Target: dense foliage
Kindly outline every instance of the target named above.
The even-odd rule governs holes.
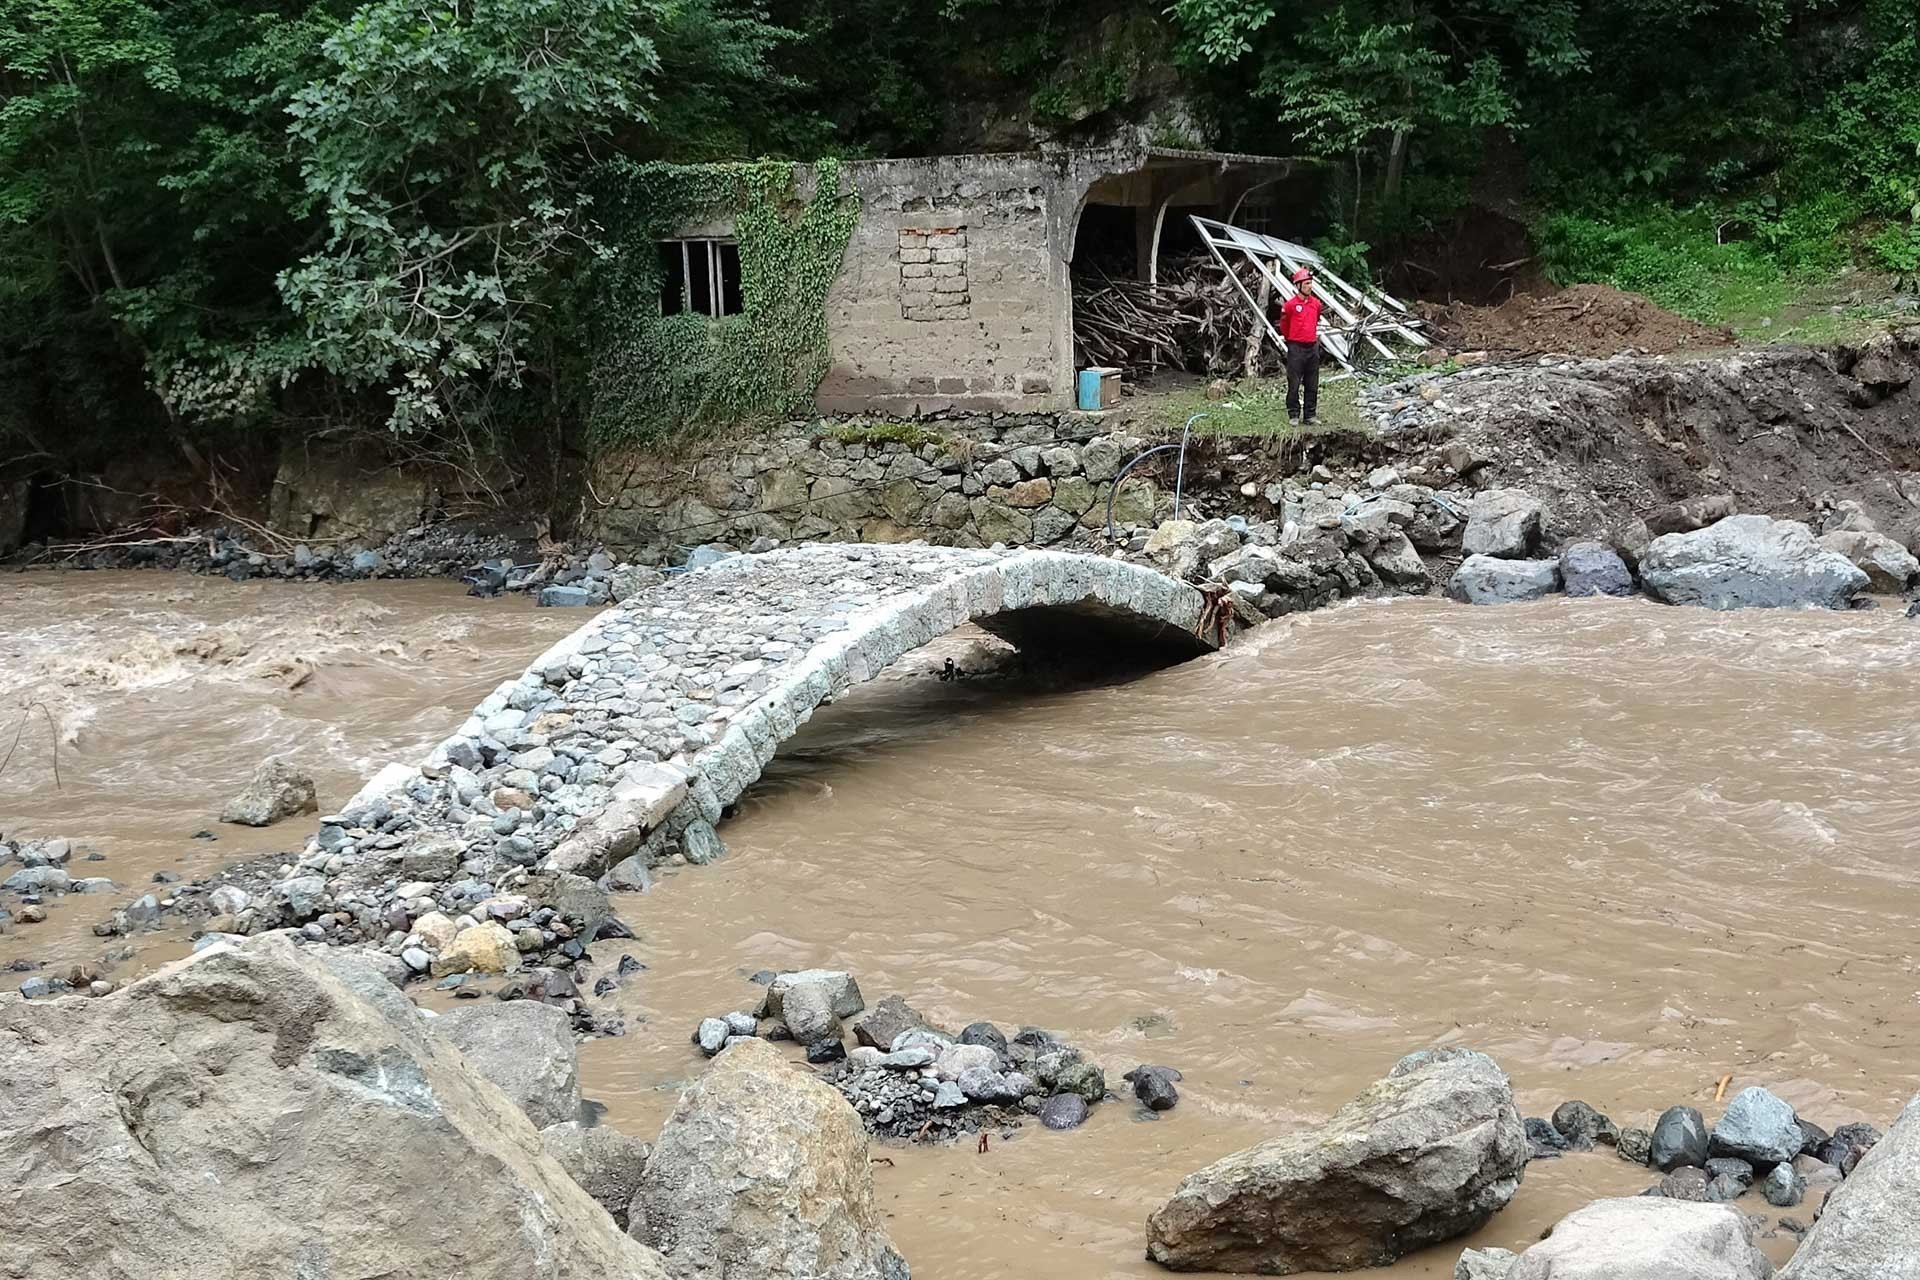
[[[33,466],[159,445],[199,460],[207,445],[279,432],[377,430],[478,439],[583,420],[596,293],[610,278],[644,282],[653,262],[621,257],[626,239],[656,232],[672,204],[635,208],[659,183],[626,184],[618,210],[601,207],[609,173],[659,173],[646,164],[1019,148],[1133,132],[1154,142],[1308,156],[1324,161],[1315,233],[1353,259],[1368,244],[1376,261],[1474,201],[1525,217],[1555,275],[1635,286],[1702,316],[1727,312],[1730,296],[1854,262],[1920,276],[1920,37],[1913,0],[1026,0],[25,0],[0,0],[0,466]],[[732,325],[655,327],[635,351],[747,362],[767,357]],[[789,210],[763,229],[817,251],[842,231]]]

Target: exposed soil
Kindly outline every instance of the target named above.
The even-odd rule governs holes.
[[[1496,306],[1522,295],[1550,292],[1554,287],[1545,279],[1526,225],[1514,217],[1478,205],[1462,210],[1452,222],[1408,240],[1388,269],[1386,281],[1391,292],[1444,305]]]
[[[1655,355],[1728,346],[1735,340],[1731,329],[1703,325],[1663,309],[1644,296],[1596,284],[1582,284],[1544,296],[1520,295],[1495,307],[1476,307],[1457,302],[1449,305],[1423,304],[1420,308],[1441,345],[1452,351],[1482,350],[1503,354],[1557,353],[1598,358],[1631,351]]]
[[[1920,328],[1883,335],[1861,348],[1772,347],[1692,360],[1641,358],[1492,364],[1445,375],[1425,375],[1367,391],[1361,407],[1379,425],[1382,443],[1437,466],[1468,471],[1474,485],[1525,487],[1547,502],[1550,540],[1603,531],[1682,498],[1709,493],[1733,494],[1741,510],[1810,521],[1817,530],[1846,518],[1840,502],[1854,500],[1884,533],[1908,544],[1920,539]]]

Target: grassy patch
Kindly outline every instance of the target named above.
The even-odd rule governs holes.
[[[836,425],[826,432],[827,436],[844,445],[862,444],[866,445],[897,444],[916,450],[926,445],[944,447],[948,442],[946,436],[917,423],[888,421],[873,424],[857,423]]]
[[[1233,383],[1223,400],[1208,400],[1204,386],[1185,387],[1171,393],[1146,413],[1146,421],[1163,426],[1169,433],[1177,433],[1192,414],[1207,415],[1193,425],[1195,436],[1289,438],[1324,433],[1368,431],[1356,405],[1361,384],[1357,378],[1331,382],[1323,380],[1320,388],[1317,421],[1304,427],[1288,419],[1285,406],[1286,386],[1284,378],[1267,379],[1248,379]]]

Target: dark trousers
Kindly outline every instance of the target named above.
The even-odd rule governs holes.
[[[1303,417],[1306,421],[1316,418],[1321,348],[1318,343],[1290,342],[1286,352],[1287,391],[1286,406],[1289,417]],[[1304,388],[1304,416],[1302,398]]]

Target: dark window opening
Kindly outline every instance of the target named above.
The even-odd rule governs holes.
[[[664,242],[660,245],[662,276],[661,314],[670,315],[688,312],[716,317],[743,313],[739,248],[736,242],[716,240],[684,240]]]
[[[666,242],[659,246],[660,263],[662,280],[661,315],[674,315],[685,311],[686,268],[686,248],[682,242]]]

